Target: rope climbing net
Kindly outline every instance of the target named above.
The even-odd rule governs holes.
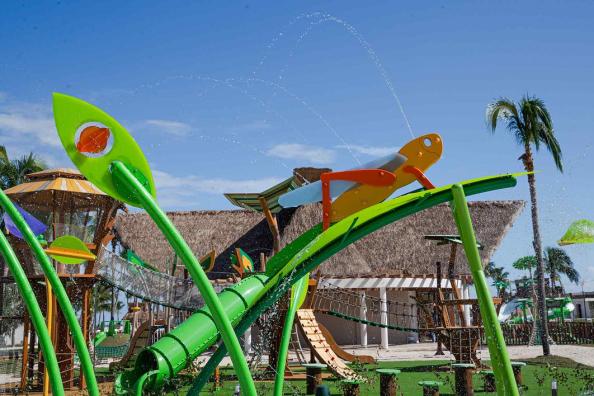
[[[189,311],[194,311],[204,305],[203,300],[191,279],[184,279],[151,270],[132,263],[112,252],[103,250],[97,262],[99,266],[97,274],[105,282],[128,294],[162,306]],[[215,291],[219,293],[226,287],[222,285],[214,284]]]
[[[317,289],[313,295],[311,305],[314,310],[345,319],[373,326],[403,331],[419,332],[417,317],[417,304],[391,300],[382,301],[380,298],[354,290],[337,287],[324,280],[324,288]]]

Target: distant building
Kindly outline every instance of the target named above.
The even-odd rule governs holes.
[[[572,319],[587,319],[591,320],[594,319],[594,292],[584,292],[582,293],[570,293],[570,297],[572,298],[575,308],[572,314]]]

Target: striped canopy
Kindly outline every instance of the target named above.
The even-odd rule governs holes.
[[[52,180],[43,180],[27,182],[10,188],[4,191],[8,195],[17,196],[15,195],[32,194],[44,191],[65,191],[73,193],[78,193],[96,195],[106,195],[87,180],[73,179],[63,177],[59,177]]]
[[[266,199],[268,207],[272,213],[278,213],[282,208],[278,202],[278,198],[287,192],[297,188],[301,185],[297,179],[293,176],[279,183],[260,193],[225,193],[224,195],[232,204],[241,208],[259,212],[264,211],[258,198],[262,197]]]
[[[35,209],[52,208],[66,206],[64,209],[75,208],[79,210],[101,206],[106,202],[112,199],[87,180],[77,171],[73,169],[60,168],[38,172],[27,175],[29,181],[7,189],[4,192],[17,202],[28,207],[34,206]],[[76,202],[71,200],[75,198]]]

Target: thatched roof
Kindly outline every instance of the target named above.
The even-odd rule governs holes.
[[[435,261],[448,262],[450,246],[437,246],[435,242],[424,240],[424,234],[457,234],[450,208],[444,204],[413,215],[389,225],[362,239],[328,260],[321,267],[322,275],[337,277],[421,275],[435,274]],[[236,246],[240,247],[252,256],[258,267],[260,251],[270,256],[272,241],[268,227],[261,214],[248,211],[215,211],[172,212],[167,213],[197,256],[201,256],[214,248],[218,252],[214,272],[230,272],[229,258]],[[488,261],[523,208],[524,201],[474,201],[469,203],[477,238],[485,248],[480,253],[484,263]],[[163,268],[165,262],[171,262],[173,252],[149,217],[143,213],[120,214],[116,223],[116,230],[122,242],[151,264]],[[309,205],[295,210],[284,210],[278,216],[283,245],[288,243],[321,220],[320,205]],[[456,275],[470,274],[463,252],[460,247],[456,263]]]
[[[232,272],[229,259],[236,247],[240,247],[254,259],[258,269],[260,252],[271,256],[272,248],[272,241],[269,229],[263,215],[257,212],[244,210],[223,210],[221,211],[190,211],[168,212],[167,214],[191,248],[197,258],[215,249],[217,255],[213,272]],[[173,251],[156,226],[146,213],[120,213],[116,221],[115,230],[123,245],[131,249],[144,260],[162,271],[166,270],[167,263],[171,263],[174,257]],[[277,216],[281,230],[293,211],[284,211]]]

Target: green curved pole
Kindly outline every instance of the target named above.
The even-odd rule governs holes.
[[[159,373],[157,372],[159,371],[148,371],[142,375],[136,383],[135,388],[135,395],[138,396],[143,396],[144,385],[149,378]]]
[[[4,234],[0,231],[0,251],[4,257],[9,269],[13,276],[30,316],[34,328],[38,336],[39,341],[52,388],[53,395],[64,395],[64,391],[57,359],[45,321],[40,307],[28,279],[13,250],[7,240]]]
[[[435,191],[431,193],[420,192],[426,197],[413,203],[413,207],[407,208],[407,204],[399,205],[400,213],[396,212],[392,215],[378,217],[374,225],[366,226],[351,233],[349,228],[349,235],[344,235],[339,247],[332,251],[324,253],[321,258],[317,258],[316,263],[310,266],[297,271],[293,276],[297,278],[306,274],[326,259],[349,244],[388,224],[412,214],[428,208],[452,200],[452,185],[440,188],[443,198],[435,200]],[[236,328],[236,334],[243,334],[252,323],[267,309],[284,294],[289,286],[286,286],[287,282],[280,282],[278,286],[265,295],[242,319]],[[467,195],[471,195],[516,186],[516,177],[523,175],[523,173],[504,175],[504,177],[475,179],[464,183],[464,188]],[[216,350],[196,378],[187,394],[189,396],[197,396],[206,384],[214,371],[226,354],[225,346],[221,345]],[[315,227],[299,237],[269,261],[267,271],[275,272],[273,263],[277,257],[282,261],[282,253],[286,251],[287,256],[288,261],[299,249],[290,252],[290,247],[299,239],[309,235],[309,242],[319,235],[313,232]],[[383,205],[391,204],[389,201]]]
[[[82,371],[87,383],[87,389],[90,396],[100,396],[91,358],[80,326],[74,310],[67,295],[66,291],[52,265],[49,258],[44,252],[42,247],[30,228],[22,216],[4,192],[0,191],[0,204],[11,218],[23,236],[29,246],[33,251],[48,281],[53,289],[54,293],[71,332],[80,361]]]
[[[192,279],[198,288],[213,317],[215,323],[227,348],[240,383],[243,394],[247,396],[257,396],[256,389],[244,354],[242,350],[237,336],[212,286],[200,264],[190,248],[166,215],[160,208],[154,199],[122,162],[114,161],[111,165],[110,170],[115,180],[130,189],[165,236],[190,273]]]
[[[452,188],[454,207],[454,216],[460,234],[475,286],[489,351],[497,384],[497,393],[501,396],[515,396],[519,394],[504,339],[483,269],[470,215],[463,187],[456,183]]]
[[[306,294],[309,281],[309,276],[304,276],[293,286],[289,308],[287,312],[286,319],[284,325],[279,348],[279,353],[275,377],[274,396],[282,396],[284,383],[284,376],[286,365],[291,334],[297,309],[302,305],[304,298]]]

